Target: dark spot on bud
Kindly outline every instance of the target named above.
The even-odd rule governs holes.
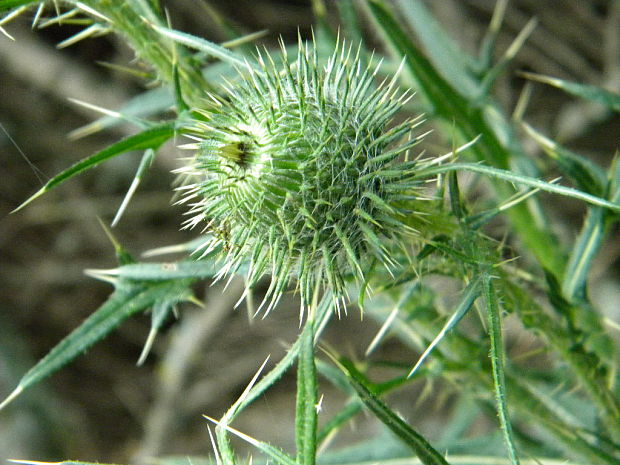
[[[231,142],[221,147],[219,154],[224,158],[234,163],[241,168],[245,168],[247,166],[248,160],[252,151],[252,144],[247,141],[240,140],[238,141]]]

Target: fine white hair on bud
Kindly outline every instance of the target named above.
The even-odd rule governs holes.
[[[322,291],[331,291],[337,301],[346,295],[345,283],[353,278],[359,285],[366,283],[368,270],[376,263],[391,266],[388,244],[400,243],[406,234],[411,234],[412,199],[421,198],[418,180],[412,179],[421,162],[403,161],[402,155],[422,138],[411,136],[416,120],[394,124],[393,120],[410,96],[395,89],[395,79],[379,84],[375,82],[377,69],[362,66],[358,50],[339,44],[331,57],[321,65],[313,42],[300,42],[296,59],[290,60],[283,46],[281,56],[273,57],[267,52],[258,53],[257,66],[239,71],[238,80],[228,84],[222,97],[212,96],[207,109],[198,110],[190,131],[199,149],[181,171],[187,174],[181,201],[191,205],[187,227],[202,225],[208,234],[198,254],[219,253],[223,263],[220,276],[237,272],[245,273],[250,288],[264,275],[271,275],[271,283],[264,301],[267,314],[290,284],[294,282],[301,296],[302,308],[311,304]]]

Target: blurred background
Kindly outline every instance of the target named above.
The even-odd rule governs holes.
[[[101,304],[111,292],[111,286],[86,276],[83,270],[115,267],[113,248],[97,219],[110,223],[134,175],[141,154],[125,155],[63,185],[16,214],[8,214],[53,175],[132,131],[122,126],[75,141],[66,136],[99,115],[72,103],[69,97],[113,109],[145,88],[141,79],[98,64],[104,62],[126,66],[135,58],[119,38],[112,35],[87,40],[60,51],[54,46],[79,30],[75,25],[32,30],[28,13],[5,28],[16,39],[15,43],[0,35],[0,298],[0,398],[7,396],[27,369]],[[135,317],[79,359],[27,393],[0,414],[0,463],[9,458],[51,460],[74,458],[89,461],[128,463],[166,454],[205,455],[211,451],[203,413],[218,418],[236,398],[269,353],[271,366],[282,356],[299,331],[295,296],[285,300],[267,319],[249,322],[244,307],[231,310],[241,291],[237,282],[223,295],[219,284],[196,291],[205,303],[205,309],[189,305],[179,308],[181,319],[165,328],[144,366],[135,367],[151,323],[148,314]],[[526,70],[620,91],[620,1],[609,0],[511,0],[497,51],[503,52],[531,17],[539,18],[537,28],[495,89],[498,101],[510,114],[526,82],[516,72]],[[298,30],[307,38],[314,18],[310,1],[258,0],[171,0],[163,2],[169,9],[174,27],[220,42],[227,37],[214,18],[221,15],[247,33],[267,29],[263,42],[271,46],[279,36],[294,42]],[[607,167],[620,145],[620,117],[536,83],[524,119],[544,133]],[[171,186],[180,153],[170,144],[163,149],[114,233],[119,241],[136,256],[152,248],[189,241],[197,232],[179,231],[184,208],[171,206]],[[238,429],[290,449],[293,445],[294,381],[293,375],[284,379],[235,424]],[[493,0],[445,0],[427,3],[452,38],[473,54],[492,16]],[[591,296],[598,305],[620,309],[620,241],[616,230],[593,270]],[[370,321],[361,322],[358,310],[350,309],[349,315],[333,322],[325,339],[353,358],[361,358],[377,329]],[[554,196],[550,208],[560,238],[573,239],[583,217],[583,205]],[[417,358],[415,354],[389,341],[382,354],[410,364]],[[438,401],[433,414],[424,409],[427,432],[441,427],[442,404]],[[373,426],[358,422],[356,431],[345,432],[340,442],[375,434]],[[323,408],[328,418],[344,398],[326,388]],[[404,412],[413,415],[420,406],[403,405]],[[532,143],[525,142],[533,157],[541,157]],[[369,30],[369,41],[381,46]],[[335,10],[333,0],[326,3],[329,10]]]

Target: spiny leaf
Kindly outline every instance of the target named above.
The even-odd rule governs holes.
[[[498,0],[495,4],[491,21],[490,21],[485,34],[481,41],[478,62],[474,64],[476,71],[481,74],[490,68],[494,57],[497,41],[500,34],[502,24],[504,20],[506,12],[506,8],[509,0]]]
[[[592,262],[596,257],[604,238],[605,232],[605,210],[598,207],[593,207],[588,210],[585,222],[572,250],[562,285],[562,292],[565,298],[572,302],[576,300],[586,301],[587,285],[587,280]]]
[[[249,394],[244,403],[237,408],[234,415],[230,416],[230,422],[238,414],[258,398],[285,373],[288,368],[293,364],[299,353],[301,343],[299,339],[287,352],[286,356],[267,374],[257,383]],[[333,316],[333,310],[334,302],[333,295],[328,292],[323,297],[318,306],[315,323],[315,341],[321,329],[326,325],[328,320]]]
[[[105,233],[115,249],[115,253],[118,263],[122,266],[131,264],[135,264],[137,262],[133,256],[117,239],[113,234],[106,224],[101,220],[99,220],[100,224],[104,230]]]
[[[428,168],[420,171],[416,174],[421,177],[453,171],[464,170],[483,174],[513,183],[520,184],[540,189],[541,190],[585,201],[591,204],[607,208],[616,212],[620,211],[620,204],[614,203],[578,190],[573,188],[557,185],[527,176],[522,175],[509,171],[478,164],[464,163],[452,163],[444,165]]]
[[[188,111],[189,109],[188,105],[183,97],[183,92],[181,82],[179,75],[179,70],[176,62],[173,66],[173,84],[176,107],[178,113],[183,113]]]
[[[147,124],[153,124],[145,120],[139,119],[166,111],[174,105],[174,99],[171,91],[169,87],[161,87],[146,91],[130,99],[117,111],[112,115],[107,115],[79,128],[74,130],[69,133],[69,138],[73,140],[81,138],[112,127],[125,121],[136,123],[143,130]]]
[[[300,465],[293,458],[279,448],[275,447],[270,444],[256,439],[240,431],[214,419],[208,416],[204,415],[204,417],[226,431],[231,433],[244,440],[262,452],[276,463],[282,465]]]
[[[604,188],[606,180],[604,170],[590,160],[563,147],[559,144],[545,136],[526,123],[523,123],[523,127],[530,136],[537,142],[547,155],[555,161],[564,174],[574,181],[580,189],[593,195],[602,195],[604,192]]]
[[[65,181],[84,171],[88,170],[111,158],[133,150],[157,149],[174,135],[175,127],[174,123],[167,123],[147,130],[133,136],[126,138],[87,158],[80,161],[51,179],[38,191],[13,211],[13,213],[22,209],[33,201]]]
[[[467,210],[461,195],[456,172],[449,172],[448,175],[448,181],[450,205],[452,212],[456,218],[460,220],[464,218],[467,214]]]
[[[322,426],[317,435],[317,442],[321,443],[329,438],[339,430],[346,424],[351,421],[351,419],[363,410],[363,404],[357,398],[352,402],[348,403],[335,414],[331,416],[329,420]]]
[[[119,287],[97,311],[90,316],[77,328],[57,345],[29,371],[25,374],[12,394],[0,405],[0,410],[25,390],[53,373],[74,359],[108,334],[130,316],[163,300],[170,299],[186,291],[191,281],[187,280],[179,281],[168,281],[146,285],[141,283]]]
[[[324,424],[317,434],[317,442],[321,443],[348,421],[363,410],[363,404],[358,397],[352,397],[344,407]],[[348,397],[355,396],[355,391],[349,382],[346,373],[333,365],[323,362],[319,358],[316,362],[318,372],[333,385],[343,392]],[[378,395],[391,391],[405,384],[410,381],[404,376],[402,376],[383,383],[373,385],[373,392]]]
[[[525,189],[515,193],[513,197],[508,199],[500,204],[492,207],[492,208],[473,214],[465,218],[465,222],[471,230],[477,230],[487,223],[492,219],[502,213],[520,203],[526,200],[530,197],[538,193],[540,189]]]
[[[136,364],[138,366],[142,365],[148,356],[156,339],[157,335],[171,313],[173,313],[175,309],[175,305],[182,300],[189,300],[192,296],[191,291],[188,289],[186,294],[179,296],[172,301],[163,301],[155,303],[151,311],[151,327],[141,353]]]
[[[500,59],[492,68],[487,71],[482,82],[483,95],[488,94],[493,84],[499,76],[505,72],[507,68],[534,30],[537,24],[537,19],[533,18],[525,25]]]
[[[202,260],[161,263],[142,263],[128,264],[114,269],[104,270],[87,270],[88,274],[94,277],[107,280],[117,278],[126,280],[143,281],[165,281],[179,279],[201,279],[213,277],[217,273],[218,269],[213,261],[204,259],[200,259]]]
[[[243,69],[251,67],[242,57],[219,45],[196,36],[160,26],[153,26],[156,31],[178,43],[185,45],[191,48],[199,50],[209,55],[228,63]]]
[[[606,90],[601,87],[577,83],[553,77],[533,73],[523,72],[522,75],[529,79],[547,84],[560,89],[570,94],[602,105],[617,112],[620,112],[620,95]]]
[[[108,28],[98,23],[94,23],[79,32],[60,42],[55,46],[59,49],[67,48],[81,41],[91,37],[98,36],[102,35],[110,31]]]
[[[131,184],[111,224],[112,228],[118,223],[141,181],[144,174],[151,166],[155,156],[155,153],[153,149],[147,149],[142,158],[137,171]]]
[[[349,378],[351,384],[366,407],[398,437],[414,451],[424,465],[449,465],[442,455],[431,446],[422,435],[417,432],[386,405],[366,386],[366,381],[364,377],[349,361],[341,360],[339,365]]]
[[[407,377],[412,377],[433,350],[452,328],[456,326],[466,314],[473,305],[475,301],[481,293],[480,279],[473,279],[463,292],[463,296],[452,316],[448,320],[435,338],[420,357],[416,364],[409,373]]]

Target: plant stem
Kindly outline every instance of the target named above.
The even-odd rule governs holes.
[[[296,421],[296,430],[297,460],[301,465],[314,465],[316,461],[317,437],[317,423],[318,417],[317,406],[318,402],[317,389],[317,376],[315,362],[314,331],[315,322],[309,318],[300,337],[301,345],[298,359],[297,378]]]

